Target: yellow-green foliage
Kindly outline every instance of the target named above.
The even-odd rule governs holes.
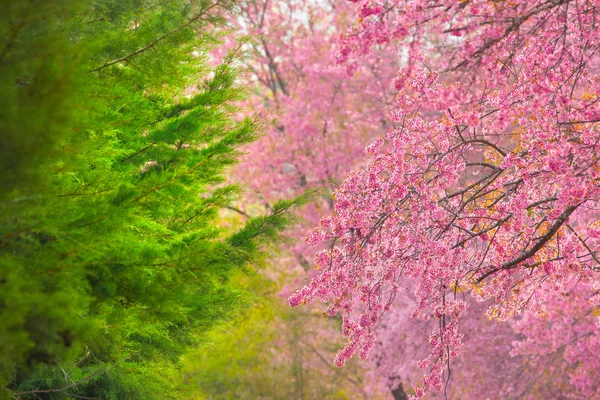
[[[191,399],[214,400],[239,399],[251,400],[256,399],[308,399],[341,400],[353,398],[367,398],[363,391],[362,372],[358,363],[352,361],[343,369],[336,368],[331,361],[343,343],[332,341],[332,333],[339,329],[340,320],[332,319],[324,320],[320,312],[298,312],[289,308],[285,300],[277,295],[277,286],[271,281],[259,276],[252,279],[245,279],[246,285],[251,285],[252,291],[263,296],[254,300],[253,306],[240,310],[232,320],[216,327],[211,335],[211,342],[196,352],[186,356],[184,382],[195,391]]]

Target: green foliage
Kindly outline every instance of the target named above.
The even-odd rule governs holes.
[[[185,384],[196,389],[191,398],[216,400],[237,399],[311,399],[342,400],[350,398],[367,398],[362,388],[361,371],[359,364],[354,359],[343,369],[335,368],[332,363],[335,353],[343,344],[339,342],[332,342],[330,333],[339,329],[340,320],[331,318],[324,320],[321,312],[298,312],[289,308],[284,298],[277,296],[277,285],[263,276],[255,276],[251,279],[244,279],[244,284],[249,286],[251,292],[258,293],[260,297],[254,299],[253,305],[239,310],[234,318],[225,324],[215,327],[211,337],[211,342],[185,358]],[[285,280],[289,280],[294,274],[285,274]]]
[[[234,102],[244,95],[235,80],[235,51],[219,65],[211,67],[209,50],[219,43],[213,29],[222,23],[223,13],[235,6],[235,0],[106,0],[86,1],[60,0],[33,2],[16,0],[7,2],[0,16],[0,90],[1,178],[0,211],[0,375],[1,397],[48,399],[90,398],[123,399],[184,398],[189,395],[176,379],[180,357],[205,339],[208,331],[229,316],[247,297],[229,278],[261,261],[263,247],[274,240],[289,221],[287,210],[305,199],[280,204],[267,216],[251,220],[237,231],[220,222],[222,211],[235,197],[239,189],[225,183],[224,171],[237,160],[240,146],[255,139],[257,123],[248,119],[236,120]]]

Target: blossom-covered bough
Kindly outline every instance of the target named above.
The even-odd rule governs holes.
[[[328,315],[343,314],[342,332],[350,339],[335,361],[341,367],[356,351],[364,359],[375,343],[374,329],[408,278],[416,280],[414,319],[438,319],[440,328],[430,334],[430,355],[418,364],[424,371],[423,383],[414,390],[418,397],[431,387],[441,391],[448,376],[449,358],[462,352],[460,321],[469,293],[478,300],[493,299],[493,305],[486,311],[489,318],[504,320],[521,313],[544,313],[547,302],[558,294],[584,293],[588,308],[600,306],[600,266],[597,244],[600,234],[598,203],[600,192],[599,142],[600,102],[599,54],[600,46],[600,2],[592,0],[521,1],[356,1],[359,20],[356,27],[341,38],[335,59],[352,73],[363,57],[382,44],[395,44],[404,65],[395,81],[398,109],[389,116],[400,126],[369,146],[370,165],[350,174],[335,194],[335,212],[321,220],[321,226],[309,238],[310,243],[326,243],[329,247],[315,256],[317,275],[288,300],[292,306],[317,300],[328,303]]]

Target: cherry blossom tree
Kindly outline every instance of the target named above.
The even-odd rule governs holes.
[[[517,352],[532,354],[541,334],[527,329],[552,309],[555,322],[572,314],[593,315],[599,304],[599,265],[596,247],[600,233],[597,208],[600,189],[598,159],[600,104],[598,5],[593,1],[409,1],[356,1],[359,22],[340,39],[335,61],[352,72],[384,46],[395,49],[403,64],[394,81],[397,105],[389,118],[398,125],[370,146],[371,163],[351,173],[335,192],[335,210],[321,221],[321,227],[313,232],[308,242],[328,246],[314,257],[318,271],[310,283],[288,299],[292,306],[319,300],[328,303],[327,315],[343,314],[342,332],[349,340],[334,362],[340,366],[356,353],[365,359],[376,342],[375,329],[400,292],[415,280],[413,318],[437,323],[428,336],[429,352],[419,363],[424,378],[414,391],[418,398],[431,388],[442,390],[448,377],[450,358],[461,354],[465,340],[461,322],[468,306],[467,294],[479,301],[492,301],[485,314],[490,318],[502,321],[522,314],[516,329],[527,336]],[[567,361],[584,363],[569,378],[584,394],[595,393],[593,370],[584,356],[595,348],[596,328],[586,322],[583,334],[561,344]]]
[[[248,79],[256,83],[256,93],[250,97],[248,106],[252,111],[264,114],[268,124],[265,135],[248,150],[248,156],[238,169],[240,177],[246,181],[252,190],[260,195],[266,205],[278,198],[296,195],[310,188],[333,187],[350,171],[364,163],[366,157],[365,146],[376,137],[382,129],[394,123],[386,117],[393,108],[394,92],[390,82],[396,74],[398,66],[393,57],[369,57],[359,70],[355,68],[355,78],[349,81],[347,68],[333,64],[331,51],[353,10],[344,3],[337,5],[308,0],[273,1],[269,0],[254,0],[243,7],[242,17],[234,22],[237,27],[258,38],[251,42],[252,54],[247,64]],[[331,200],[325,199],[303,213],[313,227],[322,214],[331,208]],[[305,237],[306,229],[295,232],[294,236]]]
[[[461,329],[464,333],[462,354],[450,360],[450,378],[446,383],[443,393],[431,392],[431,398],[494,398],[513,399],[568,398],[584,399],[595,398],[598,385],[596,354],[597,334],[594,317],[585,301],[571,302],[570,295],[558,294],[561,304],[552,299],[548,300],[546,315],[542,317],[526,313],[522,316],[503,322],[491,320],[484,315],[489,302],[470,301],[469,306],[461,318]],[[395,400],[406,399],[421,378],[421,372],[412,360],[426,357],[428,349],[428,336],[436,327],[437,320],[419,321],[411,318],[410,302],[397,298],[395,307],[383,316],[370,358],[375,366],[369,373],[369,380],[382,379],[381,386],[387,386]]]

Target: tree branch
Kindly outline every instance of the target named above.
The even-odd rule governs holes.
[[[508,270],[514,268],[524,261],[535,255],[547,242],[551,240],[561,227],[566,222],[569,217],[577,208],[582,203],[568,207],[554,222],[548,231],[538,239],[537,243],[528,250],[523,252],[517,257],[502,264],[498,267],[494,268],[483,275],[477,280],[478,283],[482,282],[484,279],[498,271],[503,270]]]
[[[163,35],[154,40],[145,46],[125,56],[107,62],[101,66],[93,69],[89,70],[89,72],[97,72],[103,69],[118,63],[126,61],[135,56],[142,53],[151,48],[152,48],[165,39],[170,36],[188,27],[192,24],[197,21],[201,18],[212,9],[220,5],[220,1],[217,1],[203,10],[184,24],[170,32]]]

